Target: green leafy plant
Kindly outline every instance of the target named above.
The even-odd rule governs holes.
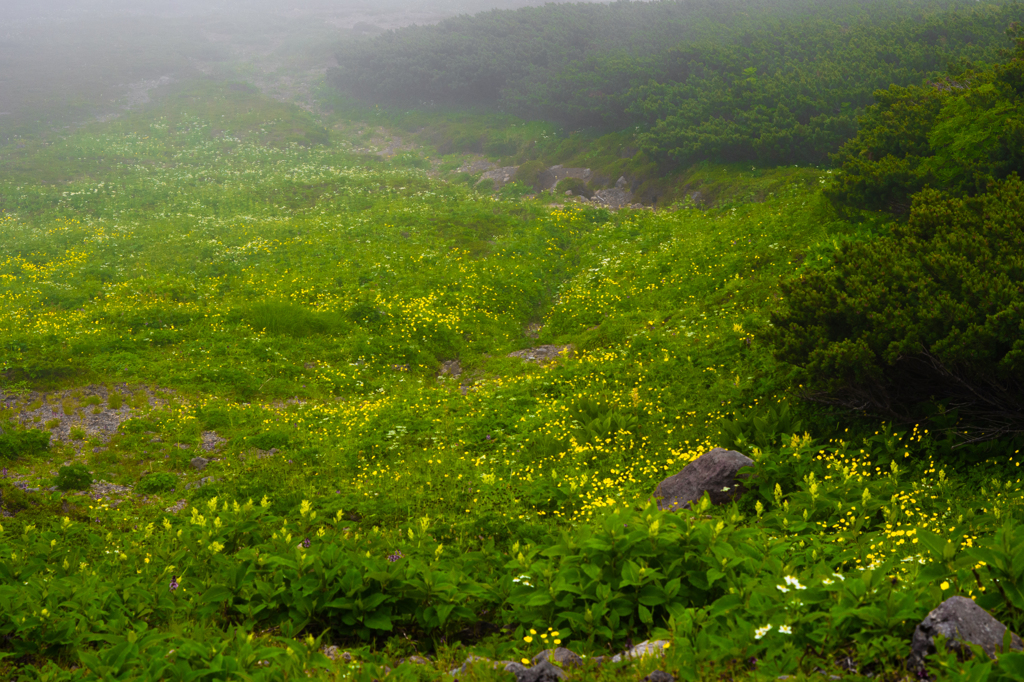
[[[61,490],[86,490],[91,486],[93,479],[91,474],[85,465],[80,463],[65,466],[61,466],[55,479],[54,484]]]
[[[743,450],[753,445],[763,450],[780,443],[780,439],[799,433],[803,424],[795,419],[788,402],[781,401],[765,410],[749,410],[732,419],[724,418],[719,421],[721,444],[728,448]]]
[[[48,449],[50,442],[50,433],[34,429],[22,430],[10,422],[6,422],[0,428],[0,459],[11,460],[40,453]]]
[[[167,472],[156,472],[145,476],[136,484],[134,489],[138,493],[149,495],[161,493],[173,490],[178,483],[178,477],[171,473]]]
[[[570,191],[577,196],[583,196],[589,199],[593,197],[593,193],[582,179],[575,178],[565,178],[557,182],[554,192],[558,195],[564,195],[566,191]]]

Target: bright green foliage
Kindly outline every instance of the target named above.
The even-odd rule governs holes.
[[[974,199],[953,199],[931,189],[917,195],[908,223],[893,225],[892,234],[874,241],[848,245],[836,252],[831,268],[807,273],[785,285],[787,307],[772,317],[778,357],[801,367],[808,388],[828,394],[831,400],[856,409],[870,408],[906,418],[919,418],[920,402],[947,399],[964,414],[972,414],[971,425],[988,433],[1020,427],[1024,393],[1024,183],[1014,176]]]
[[[33,455],[46,451],[49,446],[51,434],[43,430],[31,429],[26,430],[19,428],[12,423],[7,422],[0,425],[0,460],[14,460],[20,457]]]
[[[486,618],[516,631],[509,656],[531,654],[529,629],[550,628],[579,651],[628,638],[670,638],[669,662],[687,669],[757,656],[759,669],[776,675],[835,665],[830,652],[848,649],[881,665],[900,666],[912,628],[949,590],[970,594],[1015,629],[1024,619],[1024,569],[1019,556],[1024,527],[1004,518],[1020,513],[1019,489],[991,491],[989,509],[977,518],[950,519],[950,533],[942,535],[906,524],[922,507],[908,507],[898,465],[875,473],[860,453],[841,447],[820,447],[806,437],[763,453],[755,467],[756,524],[733,507],[666,513],[650,508],[610,512],[594,522],[502,548],[486,542],[475,551],[460,552],[439,543],[429,517],[393,528],[353,532],[344,518],[308,501],[286,517],[271,513],[268,499],[257,505],[212,498],[183,515],[132,527],[112,510],[97,511],[101,521],[122,528],[115,536],[96,524],[63,519],[0,534],[0,549],[7,558],[2,572],[0,626],[7,652],[16,656],[77,655],[88,670],[84,679],[167,679],[202,664],[258,675],[265,659],[279,675],[295,660],[328,668],[334,666],[314,653],[319,640],[301,635],[342,626],[353,644],[402,630],[436,642]],[[914,439],[898,433],[871,441],[871,449],[896,455]],[[993,522],[1003,529],[975,544],[958,540]],[[932,491],[946,497],[956,491],[941,476]]]
[[[782,402],[769,408],[760,414],[752,410],[733,419],[724,418],[718,422],[721,429],[719,444],[724,447],[742,451],[754,445],[763,450],[778,444],[781,439],[785,439],[801,431],[802,423],[795,419],[788,403]]]
[[[89,488],[93,482],[93,478],[86,465],[79,463],[63,466],[61,466],[53,483],[61,490],[85,490]]]
[[[992,459],[966,471],[951,471],[927,425],[902,434],[873,420],[836,422],[805,407],[765,341],[782,276],[829,269],[837,244],[872,239],[873,226],[839,221],[819,192],[832,175],[812,168],[760,170],[707,166],[692,171],[723,189],[711,199],[657,211],[607,211],[580,205],[503,199],[435,179],[411,153],[391,160],[348,154],[342,124],[331,125],[330,146],[282,143],[289,130],[316,130],[315,120],[242,90],[221,98],[185,87],[167,106],[30,147],[0,172],[0,372],[33,388],[5,396],[4,408],[24,419],[54,398],[39,393],[103,382],[125,421],[100,443],[56,442],[51,457],[12,461],[2,484],[0,536],[0,676],[62,680],[285,679],[383,679],[382,665],[395,677],[437,678],[471,653],[516,660],[534,655],[555,638],[589,657],[620,651],[628,639],[669,638],[663,667],[687,679],[846,674],[835,661],[848,656],[900,678],[913,625],[944,596],[1020,589],[1016,555],[1024,506],[1013,449],[992,447]],[[731,424],[756,464],[748,493],[735,504],[668,515],[650,504],[654,485],[724,439]],[[83,459],[98,478],[137,489],[119,500],[43,491],[60,461]],[[580,680],[640,679],[661,661],[650,658],[628,669],[587,667]],[[57,184],[49,172],[65,159],[123,159]],[[539,344],[574,344],[546,366],[508,355]],[[394,662],[415,651],[438,657],[417,674]],[[353,653],[354,664],[326,661],[316,650],[329,642]],[[216,454],[200,472],[189,464],[211,431]],[[995,613],[1018,628],[1022,612],[1010,598]],[[174,478],[175,494],[138,492]],[[584,135],[563,139],[586,162]],[[483,680],[509,676],[483,667],[471,673]],[[989,664],[980,659],[960,664],[966,675]],[[289,124],[259,124],[259,111]],[[454,170],[466,160],[448,157],[439,166]]]

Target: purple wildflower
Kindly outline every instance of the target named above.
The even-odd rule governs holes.
[[[303,540],[302,545],[303,547],[308,549],[310,547],[311,543],[310,539],[308,537]]]
[[[169,586],[169,591],[174,592],[179,586],[179,584],[176,578],[176,576],[172,576]]]
[[[404,555],[400,550],[387,556],[388,561],[393,563],[404,557]]]

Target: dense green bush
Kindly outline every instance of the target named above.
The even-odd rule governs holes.
[[[13,460],[19,457],[36,454],[49,448],[51,434],[49,432],[35,429],[24,430],[17,428],[12,422],[7,422],[0,425],[0,460]]]
[[[988,436],[1024,428],[1024,183],[1014,175],[977,198],[956,199],[930,189],[917,194],[907,223],[893,225],[891,235],[873,241],[844,245],[835,255],[830,269],[809,272],[783,285],[786,307],[771,317],[778,358],[801,367],[804,385],[820,398],[856,409],[869,409],[905,419],[921,419],[926,404],[944,400]]]
[[[532,160],[520,165],[517,169],[514,177],[514,181],[531,188],[535,191],[540,189],[541,176],[546,170],[546,166],[542,161],[536,160]]]
[[[589,189],[587,185],[583,180],[576,178],[564,178],[557,183],[555,189],[556,194],[563,194],[567,191],[571,191],[575,196],[583,196],[589,198],[593,197],[593,192]]]
[[[167,472],[158,472],[146,475],[135,486],[135,492],[148,495],[170,491],[174,489],[179,479],[174,474]]]
[[[871,103],[873,91],[894,84],[909,87],[958,58],[993,60],[1006,44],[1001,33],[1009,23],[1024,19],[1020,4],[996,1],[967,5],[940,0],[912,3],[889,0],[863,2],[796,0],[769,2],[749,1],[735,4],[678,2],[587,4],[551,3],[541,7],[452,19],[435,26],[408,27],[342,51],[330,79],[338,88],[366,99],[413,105],[439,101],[506,111],[525,118],[552,120],[571,127],[638,128],[640,147],[658,161],[689,165],[702,160],[755,162],[759,164],[827,163],[829,154],[856,133],[857,115]],[[515,146],[510,140],[487,149],[491,154],[510,155]]]
[[[93,478],[87,467],[83,464],[77,463],[66,466],[61,466],[55,479],[54,484],[61,490],[85,490],[89,488],[93,482]]]

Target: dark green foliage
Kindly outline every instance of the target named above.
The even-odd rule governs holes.
[[[573,195],[584,196],[591,199],[593,192],[589,189],[587,185],[583,180],[576,178],[566,178],[559,181],[556,185],[555,190],[556,194],[563,194],[567,191],[571,191]]]
[[[148,495],[166,492],[174,489],[177,484],[178,479],[175,475],[168,472],[157,472],[144,476],[136,485],[134,489],[136,493]]]
[[[542,175],[546,170],[546,165],[541,161],[537,160],[533,160],[520,165],[516,171],[514,181],[532,188],[536,191],[540,189],[540,183]]]
[[[772,316],[778,358],[801,367],[805,386],[821,399],[858,409],[869,409],[911,420],[922,417],[922,402],[947,401],[973,429],[988,436],[1024,428],[1024,183],[1014,175],[976,198],[956,199],[930,189],[916,195],[908,223],[893,226],[891,236],[841,247],[828,270],[808,273],[784,285],[786,308]]]
[[[861,120],[860,130],[856,138],[847,143],[833,159],[843,170],[834,186],[826,191],[835,204],[862,209],[906,213],[909,209],[911,196],[933,180],[921,166],[921,159],[931,155],[928,135],[947,97],[946,91],[932,85],[903,87],[894,85],[875,93],[876,104],[868,108]]]
[[[722,162],[751,161],[761,164],[822,163],[856,132],[857,115],[871,103],[873,90],[895,84],[907,87],[959,58],[992,60],[1006,43],[1001,33],[1011,21],[1024,19],[1024,8],[1016,4],[961,5],[939,0],[914,5],[894,0],[877,0],[871,3],[794,0],[788,2],[731,4],[670,2],[555,5],[448,20],[436,26],[409,28],[386,34],[339,56],[340,69],[331,76],[336,87],[369,99],[415,104],[441,102],[497,108],[525,117],[558,121],[571,127],[594,126],[611,130],[641,124],[640,147],[656,160],[685,165],[708,159]],[[488,153],[507,155],[511,150],[493,150]]]
[[[93,480],[92,476],[85,465],[79,463],[60,467],[54,483],[61,490],[85,490],[89,488]]]
[[[23,456],[30,456],[47,450],[50,442],[50,433],[45,431],[33,429],[23,430],[16,427],[13,423],[8,422],[0,425],[0,460],[13,460]]]
[[[865,112],[858,135],[847,143],[833,158],[842,171],[826,193],[837,206],[849,209],[881,210],[903,215],[909,211],[913,195],[927,186],[940,188],[959,196],[983,192],[993,181],[1024,170],[1024,35],[1014,26],[1008,32],[1018,47],[1008,62],[989,69],[961,69],[924,86],[894,87],[875,93],[877,102]]]

